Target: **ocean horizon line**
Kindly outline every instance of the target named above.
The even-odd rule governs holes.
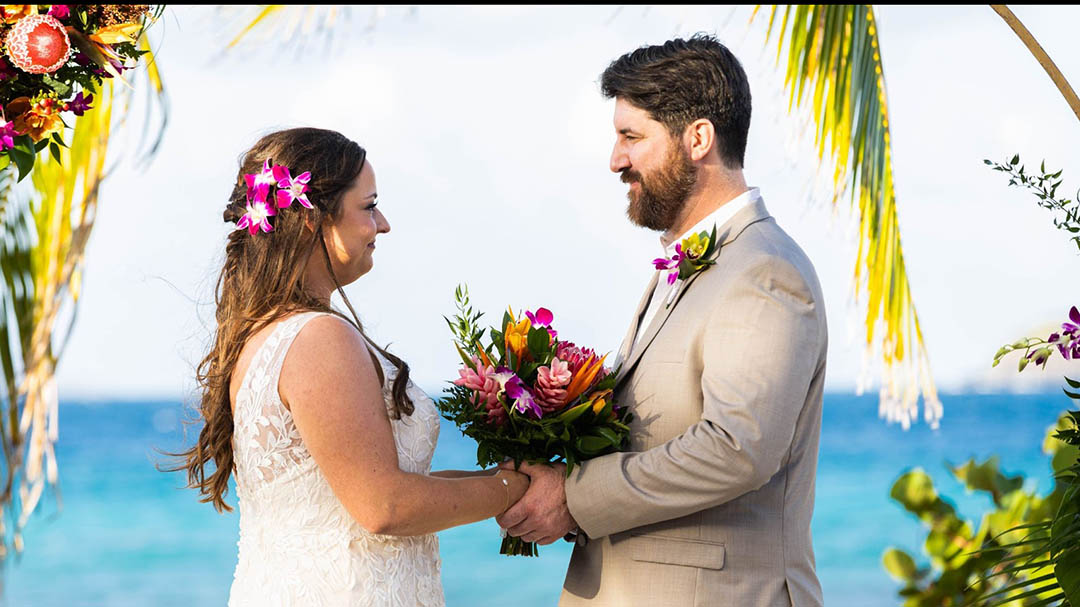
[[[85,394],[66,395],[61,392],[59,406],[74,405],[122,404],[150,404],[195,402],[192,400],[178,395],[152,394],[139,395],[121,394],[112,395],[91,393]],[[1063,395],[1061,386],[1048,384],[1037,389],[1029,390],[1003,389],[961,389],[939,390],[938,395],[942,402],[951,397],[963,397],[975,395],[998,396],[1044,396]],[[878,399],[878,392],[868,390],[861,394],[856,394],[854,390],[827,389],[823,392],[825,397],[841,397],[847,399]],[[433,391],[430,387],[422,387],[423,391],[436,398],[440,392]]]

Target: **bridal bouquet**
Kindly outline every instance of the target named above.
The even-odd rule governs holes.
[[[578,462],[622,449],[627,443],[631,413],[616,406],[611,397],[616,375],[603,364],[607,356],[598,356],[593,350],[560,340],[552,324],[553,314],[544,308],[526,312],[520,319],[509,308],[498,328],[481,329],[476,323],[483,314],[472,311],[466,288],[456,289],[457,315],[446,319],[464,365],[438,405],[442,415],[478,444],[477,463],[484,467],[512,459],[516,462],[565,462],[568,475]],[[537,556],[536,544],[509,536],[503,539],[500,554]]]

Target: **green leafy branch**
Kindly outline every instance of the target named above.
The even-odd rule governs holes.
[[[1074,235],[1071,239],[1080,250],[1080,191],[1077,192],[1077,200],[1057,197],[1057,190],[1063,183],[1061,179],[1062,170],[1047,172],[1044,160],[1041,164],[1038,176],[1026,174],[1024,165],[1020,164],[1020,158],[1017,154],[1005,163],[996,163],[984,158],[984,163],[991,166],[993,170],[1006,173],[1010,176],[1009,185],[1024,188],[1035,194],[1038,205],[1055,213],[1053,221],[1055,227]]]
[[[468,350],[480,342],[483,336],[484,330],[479,327],[478,322],[484,313],[474,311],[471,305],[467,285],[458,285],[455,290],[455,301],[457,312],[452,320],[445,316],[443,317],[450,329],[459,350]],[[471,360],[465,362],[471,366]],[[466,358],[462,352],[462,357]]]

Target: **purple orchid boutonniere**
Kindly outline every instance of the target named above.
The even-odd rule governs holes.
[[[678,281],[684,281],[696,274],[703,271],[716,263],[712,258],[717,248],[716,229],[715,224],[710,232],[702,231],[691,235],[676,244],[675,253],[671,258],[657,258],[653,260],[654,267],[658,270],[664,270],[668,271],[666,279],[668,285],[673,285]],[[670,306],[679,289],[672,289],[665,306]]]

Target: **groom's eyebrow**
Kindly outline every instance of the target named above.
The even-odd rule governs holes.
[[[633,131],[633,129],[627,128],[623,128],[618,130],[619,135],[636,134],[636,131]]]

